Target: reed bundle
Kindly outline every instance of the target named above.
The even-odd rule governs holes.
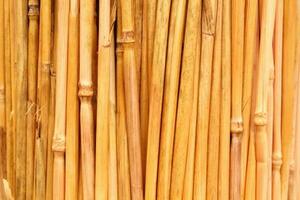
[[[0,0],[0,199],[33,200],[87,200],[144,200],[167,199],[274,200],[300,199],[300,147],[300,36],[300,3],[295,0],[65,0]]]

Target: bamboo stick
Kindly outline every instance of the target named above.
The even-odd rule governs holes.
[[[201,52],[200,75],[198,105],[197,124],[196,147],[195,159],[194,184],[194,192],[193,197],[195,200],[202,199],[206,199],[206,188],[207,166],[207,145],[208,137],[209,115],[209,109],[211,89],[211,84],[212,64],[213,56],[214,38],[216,21],[217,5],[217,0],[204,0],[203,3],[203,7],[201,21],[202,19]]]
[[[6,200],[7,198],[6,197],[4,185],[3,180],[4,180],[3,177],[3,173],[2,175],[3,171],[2,173],[3,168],[2,170],[2,165],[0,165],[0,195],[1,199]],[[0,2],[2,5],[3,3],[4,2]],[[2,157],[2,156],[0,153],[1,157]],[[2,152],[2,149],[1,150]]]
[[[296,25],[294,20],[296,16],[296,1],[289,0],[284,2],[283,9],[283,48],[282,81],[282,129],[281,127],[282,133],[281,132],[282,138],[282,157],[281,180],[281,199],[286,200],[288,197],[288,191],[289,169],[289,165],[291,157],[291,152],[292,128],[292,121],[294,105],[295,96],[293,88],[294,88],[294,79],[292,78],[295,71],[294,61],[295,57],[295,41],[296,37],[295,30]]]
[[[200,61],[201,39],[201,31],[198,31],[195,56],[195,62],[194,77],[192,109],[190,124],[189,133],[188,146],[187,159],[185,173],[184,181],[183,198],[184,200],[188,200],[193,198],[193,194],[194,174],[195,149],[196,141],[197,121],[198,95],[199,89],[200,65]],[[201,19],[199,21],[199,27],[201,27]],[[200,16],[201,18],[201,13],[200,12]]]
[[[69,19],[68,58],[68,64],[67,87],[67,106],[66,110],[67,114],[66,119],[66,170],[66,190],[66,194],[65,199],[69,200],[74,199],[78,199],[79,163],[79,105],[78,92],[77,88],[79,71],[79,0],[71,0],[70,3]]]
[[[153,47],[153,61],[149,67],[151,71],[150,91],[149,110],[148,135],[147,151],[146,172],[145,195],[145,200],[152,200],[156,198],[156,191],[157,173],[158,163],[159,141],[160,132],[161,124],[161,117],[163,94],[163,89],[165,69],[166,62],[165,58],[167,49],[167,43],[168,29],[170,9],[171,0],[164,1],[160,0],[157,3],[157,14],[155,27],[157,28],[156,30]]]
[[[140,94],[141,78],[141,62],[142,56],[141,58],[142,52],[142,30],[143,12],[143,0],[134,0],[133,3],[133,7],[134,23],[135,41],[135,53],[137,72],[138,91]],[[141,153],[146,156],[146,152]]]
[[[44,176],[45,176],[44,173],[46,170],[45,160],[42,143],[42,140],[39,136],[35,141],[35,162],[36,160],[35,169],[35,180],[34,196],[33,194],[34,199],[45,199],[46,190]],[[38,128],[38,131],[40,131],[40,128]],[[38,168],[36,167],[39,166]]]
[[[37,101],[36,103],[37,97],[37,73],[38,57],[39,49],[38,51],[39,39],[39,0],[29,0],[28,3],[28,15],[29,19],[28,30],[28,90],[27,115],[27,128],[26,165],[26,199],[33,199],[33,188],[32,186],[34,182],[34,157],[36,125],[36,109]]]
[[[100,1],[99,6],[99,11],[103,13],[99,17],[98,54],[98,74],[97,107],[97,121],[96,144],[96,155],[102,155],[96,157],[96,165],[95,192],[96,199],[108,199],[108,183],[109,173],[108,169],[109,161],[109,123],[109,87],[110,79],[109,81],[110,73],[109,75],[110,55],[110,47],[111,43],[109,35],[110,33],[110,0],[106,0],[104,1]]]
[[[267,199],[268,170],[268,166],[267,164],[268,160],[267,121],[267,106],[268,96],[267,92],[269,76],[269,70],[271,65],[273,65],[272,44],[275,16],[275,1],[264,1],[262,6],[262,19],[261,23],[262,27],[261,32],[258,66],[258,76],[257,97],[254,122],[256,126],[256,135],[255,137],[257,165],[256,180],[256,199]]]
[[[221,66],[222,64],[221,73],[221,87],[220,120],[220,143],[219,168],[219,172],[218,193],[218,197],[221,197],[225,200],[229,199],[229,186],[230,154],[230,128],[231,94],[231,13],[230,8],[231,10],[230,0],[223,0],[222,9],[222,31],[221,46],[222,50]]]
[[[241,199],[241,144],[243,128],[242,103],[243,87],[242,88],[243,82],[242,78],[243,76],[243,70],[244,36],[244,13],[245,1],[233,0],[232,3],[232,13],[231,17],[232,23],[232,80],[232,100],[231,129],[231,153],[230,172],[231,176],[230,181],[230,199]]]
[[[117,12],[117,47],[116,52],[117,60],[116,58],[117,70],[117,128],[117,154],[118,170],[117,168],[118,174],[118,191],[119,193],[118,198],[121,200],[131,200],[130,185],[129,162],[128,153],[127,130],[126,132],[125,104],[123,72],[123,58],[122,33],[122,26],[120,1],[118,0],[117,5],[118,5]]]
[[[177,103],[179,83],[180,70],[181,66],[181,59],[184,30],[186,7],[187,2],[185,1],[173,1],[171,9],[170,26],[169,30],[167,58],[165,80],[163,103],[162,112],[162,122],[160,142],[160,150],[158,172],[158,176],[157,199],[169,199],[170,197],[171,174],[172,162],[173,146],[175,130],[176,115],[177,109]]]
[[[55,64],[57,71],[57,79],[56,84],[60,87],[56,87],[56,94],[55,119],[55,125],[53,139],[52,150],[54,151],[53,170],[53,197],[59,200],[64,199],[65,195],[65,159],[64,155],[65,151],[65,130],[66,108],[66,95],[67,73],[67,61],[68,29],[69,3],[62,1],[56,1],[57,9],[57,15],[60,20],[58,21],[57,30],[56,51],[54,52],[55,56]]]
[[[26,117],[27,103],[26,105],[27,97],[27,32],[27,0],[21,1],[15,1],[16,20],[15,32],[16,36],[16,71],[16,110],[18,111],[16,114],[16,176],[16,190],[15,199],[25,199],[26,191]]]
[[[123,56],[124,62],[124,77],[125,95],[126,117],[128,135],[129,155],[130,163],[131,187],[131,195],[132,199],[143,199],[143,185],[142,168],[141,151],[140,128],[139,106],[138,93],[138,87],[137,70],[135,54],[134,48],[132,47],[131,43],[135,42],[134,29],[134,22],[132,13],[133,11],[133,7],[130,1],[121,1],[122,17],[122,36],[124,44],[124,52]]]
[[[246,2],[245,31],[245,44],[244,52],[245,50],[244,56],[243,91],[242,103],[243,113],[242,111],[244,125],[243,128],[243,133],[241,151],[241,198],[243,199],[245,195],[246,179],[246,175],[248,154],[250,134],[250,129],[251,107],[252,103],[251,102],[252,97],[253,77],[253,73],[255,61],[256,42],[255,42],[257,34],[258,24],[258,0],[253,1],[247,0]]]
[[[283,0],[277,0],[276,5],[275,25],[274,38],[274,70],[275,74],[274,89],[274,128],[273,145],[272,166],[273,164],[272,177],[272,198],[275,200],[281,200],[281,178],[280,171],[282,163],[281,140],[281,114],[282,82],[282,43],[283,29],[282,31],[283,25]]]
[[[93,23],[94,17],[93,12],[95,8],[95,1],[80,1],[80,66],[79,89],[80,105],[81,139],[81,151],[83,191],[83,199],[94,199],[95,195],[94,186],[95,182],[94,178],[95,164],[94,151],[95,153],[94,140],[94,123],[92,105],[93,88],[92,77],[92,45]]]
[[[211,92],[210,112],[209,125],[208,139],[207,172],[207,199],[218,199],[218,187],[219,157],[220,128],[220,124],[221,86],[221,75],[222,43],[222,12],[223,12],[222,8],[223,0],[218,0],[216,27],[215,39],[214,46],[213,68]]]

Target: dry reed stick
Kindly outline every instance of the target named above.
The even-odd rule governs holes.
[[[219,162],[219,158],[220,126],[221,126],[220,122],[221,88],[221,76],[222,42],[222,8],[223,0],[218,0],[218,5],[217,12],[216,29],[214,47],[213,68],[211,92],[210,112],[209,125],[208,139],[207,172],[207,199],[218,199],[218,182]]]
[[[231,100],[231,13],[230,8],[231,10],[230,0],[223,0],[222,9],[222,41],[221,48],[222,54],[221,63],[222,67],[221,72],[221,86],[220,119],[220,131],[219,164],[219,168],[218,197],[221,197],[225,200],[229,199],[229,186],[230,154],[230,122]]]
[[[122,37],[124,44],[124,52],[123,57],[124,61],[124,66],[123,70],[124,76],[125,96],[126,118],[128,137],[129,156],[130,162],[131,189],[131,196],[133,200],[139,199],[143,199],[143,183],[142,166],[141,151],[140,128],[140,118],[139,105],[138,84],[136,60],[135,50],[133,45],[135,44],[134,25],[133,11],[133,7],[132,2],[124,0],[121,1],[122,21]]]
[[[33,199],[45,199],[46,190],[44,176],[45,176],[44,173],[46,170],[45,160],[44,155],[42,143],[42,139],[39,137],[37,137],[35,141],[35,175],[34,179],[35,178]],[[40,129],[38,126],[38,131],[40,131]],[[38,165],[38,169],[37,167]]]
[[[28,30],[28,91],[27,114],[27,128],[26,165],[26,199],[33,199],[33,194],[34,174],[34,155],[35,145],[36,123],[36,116],[37,94],[37,76],[39,45],[39,0],[29,0],[28,3],[28,15],[29,19]]]
[[[95,199],[95,193],[94,189],[95,181],[94,177],[95,171],[95,159],[94,155],[95,151],[94,142],[94,123],[92,105],[93,90],[92,73],[93,48],[92,44],[93,34],[93,23],[94,17],[95,1],[86,1],[82,0],[84,1],[80,1],[80,63],[79,90],[78,94],[80,98],[80,108],[81,148],[82,175],[83,191],[83,199]]]
[[[135,42],[135,55],[137,71],[138,93],[139,92],[140,94],[141,76],[141,72],[142,46],[142,29],[143,23],[142,25],[143,19],[143,0],[133,0],[133,6],[134,24]],[[146,156],[146,152],[141,153]]]
[[[55,126],[54,131],[52,148],[54,152],[53,169],[53,195],[56,199],[60,200],[64,199],[65,195],[65,144],[65,133],[66,111],[66,101],[67,67],[67,60],[68,38],[68,26],[69,6],[69,2],[60,1],[56,1],[57,11],[57,16],[59,20],[57,26],[57,32],[56,49],[54,53],[55,55],[55,62],[57,79],[56,84],[57,84],[56,91],[56,95],[55,118]]]
[[[195,56],[195,63],[194,76],[193,91],[192,110],[189,131],[188,148],[186,166],[185,171],[183,195],[183,200],[188,200],[193,198],[193,194],[194,174],[194,162],[196,143],[197,119],[198,97],[199,88],[200,66],[200,61],[201,39],[201,14],[200,12],[200,17],[199,24],[200,30],[198,31]]]
[[[262,27],[261,32],[258,63],[258,75],[257,96],[255,112],[254,122],[256,126],[256,134],[255,138],[256,152],[257,167],[256,178],[256,199],[260,200],[267,199],[267,194],[268,190],[267,186],[268,182],[268,147],[267,124],[267,118],[268,86],[270,67],[273,63],[273,59],[272,44],[274,25],[275,17],[275,8],[276,2],[267,0],[263,2],[261,23]]]
[[[242,103],[243,113],[242,111],[243,119],[243,133],[241,151],[241,198],[243,199],[245,195],[245,189],[247,164],[249,144],[250,132],[251,105],[252,105],[251,99],[252,99],[253,74],[254,66],[255,62],[256,40],[258,25],[258,0],[253,1],[247,0],[245,9],[246,13],[245,20],[245,35],[244,62],[243,85],[243,92]]]
[[[204,199],[206,198],[206,189],[207,167],[207,147],[208,137],[209,115],[211,87],[211,83],[212,65],[213,58],[214,38],[216,22],[217,4],[217,0],[203,0],[202,18],[201,16],[202,23],[201,48],[201,52],[200,75],[201,73],[199,84],[198,110],[197,119],[197,127],[196,144],[194,178],[194,190],[193,197],[195,200]]]
[[[27,32],[27,0],[23,0],[21,1],[16,1],[15,4],[16,17],[15,32],[16,50],[15,54],[16,64],[16,110],[18,111],[16,114],[16,178],[16,190],[15,199],[25,199],[26,195],[26,122],[27,100]]]
[[[231,16],[232,24],[232,35],[231,33],[232,41],[232,97],[231,132],[231,144],[230,181],[230,199],[241,199],[241,144],[243,128],[242,104],[243,86],[243,72],[244,34],[244,14],[245,0],[232,0],[232,12]]]
[[[101,155],[96,157],[96,161],[95,194],[96,199],[108,199],[108,184],[109,173],[108,169],[109,161],[109,120],[109,89],[110,77],[109,73],[110,57],[110,16],[110,0],[104,0],[99,2],[99,12],[102,13],[99,17],[99,24],[98,47],[98,74],[97,105],[97,122],[96,145],[96,155]]]
[[[291,148],[293,122],[292,119],[294,106],[295,96],[293,88],[295,83],[293,78],[292,78],[295,72],[294,60],[295,58],[295,48],[296,44],[295,42],[296,36],[295,32],[296,28],[295,20],[296,14],[296,1],[288,0],[284,1],[283,10],[283,52],[282,77],[282,116],[281,121],[282,129],[282,157],[281,180],[281,199],[286,200],[288,197],[288,191],[289,169],[289,165],[291,158]]]
[[[2,165],[0,165],[0,195],[1,199],[5,200],[7,199],[6,197],[4,185],[3,179],[4,181],[3,177],[3,173],[2,170],[3,172]],[[0,2],[2,5],[3,3],[4,2]],[[0,7],[1,9],[1,5]],[[2,152],[2,149],[1,150]]]
[[[79,104],[77,84],[78,84],[79,68],[79,1],[77,0],[70,1],[69,22],[68,55],[68,64],[67,87],[67,103],[66,114],[67,112],[66,121],[66,184],[66,188],[65,199],[78,199],[78,195],[79,167],[79,127]]]
[[[283,20],[283,0],[277,0],[276,3],[275,29],[274,34],[274,74],[275,78],[274,85],[274,128],[273,145],[272,166],[273,164],[272,171],[272,198],[275,200],[281,200],[281,178],[280,171],[282,163],[281,140],[281,109],[282,87],[282,52]]]
[[[124,85],[123,74],[123,57],[122,34],[122,24],[121,15],[120,0],[118,0],[117,5],[118,6],[117,11],[117,41],[116,56],[117,72],[116,76],[117,82],[117,114],[117,154],[118,170],[117,168],[118,174],[118,194],[119,192],[118,198],[121,200],[131,200],[130,185],[129,162],[128,153],[127,130],[126,132],[125,103]]]
[[[156,192],[158,161],[159,146],[159,142],[161,123],[161,117],[163,94],[163,90],[164,78],[166,62],[165,58],[167,54],[168,26],[169,22],[170,8],[171,1],[169,0],[166,1],[158,0],[157,5],[157,12],[156,21],[155,25],[156,29],[153,47],[153,55],[152,59],[148,59],[148,64],[153,58],[153,62],[148,66],[151,71],[150,88],[149,95],[150,93],[149,108],[148,137],[147,150],[146,175],[145,192],[145,200],[152,200],[156,198]],[[151,48],[151,42],[149,42],[149,48]],[[151,31],[149,28],[149,32]]]
[[[166,65],[164,93],[163,101],[162,114],[162,122],[160,142],[160,150],[159,161],[158,176],[157,199],[168,199],[170,198],[169,194],[170,190],[171,177],[172,159],[174,138],[177,107],[177,103],[181,62],[182,46],[183,42],[184,30],[186,7],[187,2],[184,0],[182,1],[174,1],[172,2],[168,42],[167,61]]]

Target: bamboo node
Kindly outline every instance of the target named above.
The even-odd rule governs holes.
[[[296,168],[295,164],[295,160],[292,160],[290,163],[289,167],[290,173],[293,173],[295,170],[295,166]]]
[[[1,103],[4,102],[5,98],[5,91],[3,87],[1,87],[0,90],[0,101]]]
[[[46,73],[50,73],[50,69],[52,68],[52,64],[50,63],[43,63],[42,66],[42,71]]]
[[[65,137],[59,136],[54,136],[53,139],[52,150],[55,152],[65,152],[66,145],[65,142]],[[56,135],[55,133],[54,135]]]
[[[239,133],[241,134],[243,130],[243,123],[242,118],[233,118],[231,121],[231,131],[233,134],[237,134]]]
[[[267,113],[263,112],[257,112],[259,113],[255,113],[254,120],[255,125],[260,126],[265,126],[267,123]]]
[[[37,4],[29,4],[28,7],[28,15],[29,19],[38,19],[39,13],[39,5]]]
[[[131,44],[135,43],[134,32],[135,31],[123,31],[122,33],[121,40],[120,38],[119,43],[126,44]]]
[[[79,88],[78,95],[81,99],[85,97],[90,97],[90,98],[92,97],[94,92],[93,93],[93,88],[92,83],[79,83]]]
[[[272,159],[273,169],[278,170],[280,170],[282,163],[282,155],[279,153],[274,153],[272,157]]]

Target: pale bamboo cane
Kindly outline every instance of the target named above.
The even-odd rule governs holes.
[[[56,90],[56,94],[55,119],[55,126],[54,130],[53,139],[52,149],[54,153],[53,168],[53,198],[59,200],[63,200],[65,197],[65,147],[65,132],[66,110],[66,95],[67,73],[67,60],[68,38],[68,29],[69,3],[66,1],[62,1],[58,0],[54,3],[56,3],[58,21],[57,28],[57,32],[56,49],[54,53],[55,58],[55,66],[57,70],[56,74],[57,76],[56,83],[57,85]]]
[[[135,50],[133,45],[135,44],[134,25],[133,11],[133,7],[132,2],[124,0],[121,1],[122,21],[122,37],[124,44],[124,52],[123,57],[124,61],[124,76],[125,96],[126,118],[128,138],[129,155],[130,165],[131,187],[131,196],[133,200],[139,200],[143,199],[143,186],[142,163],[141,155],[140,124],[139,100],[138,89],[138,84],[136,60]]]
[[[134,23],[135,43],[135,57],[136,61],[137,73],[138,91],[140,95],[141,77],[141,62],[142,56],[141,58],[142,52],[142,34],[143,10],[143,0],[134,0],[133,3],[133,7]],[[145,150],[144,148],[145,152],[142,152],[142,155],[146,156],[146,148]]]
[[[18,111],[16,114],[16,190],[15,199],[25,199],[26,195],[26,129],[27,93],[27,32],[27,0],[23,0],[21,1],[16,1],[15,4],[16,19],[15,30],[15,38],[16,44],[15,48],[16,69],[16,110]]]
[[[245,20],[245,39],[244,58],[243,89],[242,106],[243,110],[242,112],[244,125],[243,128],[243,134],[241,148],[241,198],[243,199],[245,195],[245,189],[247,164],[249,144],[250,132],[251,105],[252,105],[251,98],[252,100],[253,73],[255,61],[256,42],[255,42],[257,34],[258,22],[258,0],[251,1],[247,0],[245,9],[246,13]]]
[[[127,130],[126,132],[125,103],[124,85],[123,74],[123,57],[122,34],[121,13],[120,0],[118,0],[117,5],[118,5],[117,12],[117,47],[116,51],[117,73],[117,105],[117,145],[118,179],[118,194],[119,192],[118,198],[121,200],[131,200],[130,185],[129,162],[128,153]]]
[[[282,163],[281,140],[281,116],[282,82],[282,43],[283,29],[282,31],[283,25],[283,0],[277,0],[276,3],[275,29],[274,34],[274,80],[275,78],[274,85],[274,128],[273,145],[272,166],[273,164],[272,171],[272,196],[273,200],[281,200],[281,178],[280,171]]]
[[[157,171],[158,167],[159,143],[160,132],[161,124],[161,117],[163,94],[163,90],[164,78],[166,62],[165,58],[167,53],[167,46],[168,28],[170,11],[171,1],[169,0],[165,1],[161,0],[158,0],[157,5],[157,16],[155,26],[157,29],[155,33],[154,43],[152,47],[151,41],[149,44],[149,48],[153,48],[153,54],[151,66],[149,64],[149,68],[151,71],[150,89],[149,94],[150,94],[149,107],[149,114],[148,131],[147,152],[145,190],[145,200],[152,200],[156,198]]]
[[[196,147],[195,158],[194,181],[194,190],[193,197],[195,200],[204,199],[206,198],[207,159],[207,150],[209,118],[210,99],[211,89],[212,64],[213,58],[214,38],[216,22],[217,4],[217,0],[204,0],[203,3],[202,15],[201,20],[202,20],[201,41],[201,56],[200,71],[199,90],[198,105],[197,124]]]
[[[4,35],[5,33],[4,40],[5,38],[4,45],[4,54],[5,76],[5,100],[6,128],[6,159],[7,179],[10,184],[14,183],[13,182],[13,162],[14,158],[13,151],[14,151],[13,144],[13,138],[11,126],[12,125],[11,114],[12,105],[11,82],[11,55],[10,26],[9,28],[10,24],[9,7],[10,9],[9,1],[4,1]]]
[[[186,161],[188,146],[188,141],[189,135],[185,131],[190,129],[190,122],[192,110],[193,93],[194,79],[194,74],[196,62],[196,53],[195,48],[197,48],[197,42],[200,20],[200,15],[201,5],[200,1],[194,0],[196,1],[189,1],[187,8],[187,17],[185,34],[184,43],[184,47],[182,61],[182,66],[180,80],[180,85],[177,110],[174,147],[172,167],[171,183],[170,194],[171,199],[182,199],[183,195],[184,176],[185,174]]]
[[[94,123],[92,105],[93,90],[92,73],[92,61],[93,57],[92,50],[92,46],[94,17],[95,1],[86,1],[82,0],[84,1],[80,1],[80,63],[79,90],[78,94],[80,98],[80,107],[81,149],[82,174],[83,192],[83,199],[95,199],[95,192],[94,188],[95,182],[94,176],[95,172],[95,159],[94,155],[95,151],[94,142]]]
[[[220,119],[220,139],[219,169],[218,196],[225,200],[229,200],[229,184],[230,158],[230,128],[231,94],[231,4],[231,0],[223,0],[222,9],[222,41],[221,48],[222,54],[221,63],[222,67],[221,72],[221,86]]]
[[[161,130],[159,162],[158,175],[157,198],[160,199],[170,199],[170,190],[171,176],[172,162],[173,146],[175,130],[176,115],[177,109],[177,105],[179,82],[180,71],[181,65],[181,59],[184,31],[186,7],[187,2],[185,0],[181,1],[176,1],[176,0],[172,2],[169,32],[168,39],[167,61],[166,65],[164,93],[163,101],[162,114],[162,124]]]
[[[110,47],[111,43],[110,38],[110,0],[104,0],[99,2],[99,12],[101,13],[99,16],[99,23],[98,46],[98,72],[97,105],[97,121],[96,144],[96,160],[95,195],[96,199],[108,199],[109,169],[108,170],[109,160],[109,96],[110,72],[109,68],[110,62]]]
[[[185,172],[183,194],[183,200],[188,200],[193,199],[193,195],[194,173],[195,149],[196,141],[197,121],[198,95],[199,89],[200,65],[200,61],[201,39],[201,14],[200,12],[200,16],[199,25],[200,29],[198,32],[196,47],[195,58],[194,80],[193,91],[192,110],[190,124],[189,133],[188,146],[187,159]]]
[[[275,1],[271,1],[265,0],[262,5],[262,17],[261,26],[262,26],[260,38],[259,56],[258,67],[257,97],[256,104],[254,121],[256,128],[255,144],[256,150],[256,163],[257,167],[256,176],[256,199],[258,200],[267,199],[268,186],[268,155],[267,114],[268,91],[269,71],[271,65],[273,65],[273,60],[272,43],[274,26],[275,16]]]
[[[207,170],[207,199],[218,199],[218,183],[219,161],[219,151],[220,133],[220,129],[221,123],[220,125],[221,93],[221,70],[222,64],[221,66],[222,52],[222,12],[223,12],[222,8],[223,0],[218,0],[217,14],[216,18],[216,29],[214,46],[213,61],[213,70],[211,88],[210,116],[209,121],[208,141]]]
[[[282,129],[282,142],[281,140],[282,148],[282,157],[281,180],[281,199],[286,200],[288,197],[288,191],[289,169],[289,165],[291,158],[291,152],[292,132],[293,124],[292,120],[295,98],[295,93],[293,89],[295,82],[293,76],[295,72],[295,67],[294,62],[295,58],[296,22],[295,18],[296,16],[296,1],[292,0],[284,1],[283,9],[283,53],[282,76],[282,116],[281,121]]]
[[[66,110],[67,114],[66,119],[66,180],[66,188],[65,199],[69,200],[74,199],[78,199],[78,195],[79,167],[79,106],[78,91],[77,87],[78,83],[79,67],[79,1],[77,0],[70,0],[69,23],[68,54],[68,64],[67,87],[67,106]]]
[[[46,190],[45,183],[45,177],[44,173],[46,170],[45,160],[42,143],[42,139],[39,137],[37,137],[35,141],[35,165],[35,181],[33,199],[45,199]],[[37,130],[40,131],[40,129],[38,126]],[[37,167],[38,165],[38,169]]]
[[[37,90],[37,77],[38,57],[39,49],[38,51],[39,41],[39,0],[29,0],[28,3],[28,15],[29,19],[28,30],[28,91],[27,114],[27,128],[26,161],[26,199],[33,199],[33,194],[34,172],[34,157],[36,126],[36,122]]]

